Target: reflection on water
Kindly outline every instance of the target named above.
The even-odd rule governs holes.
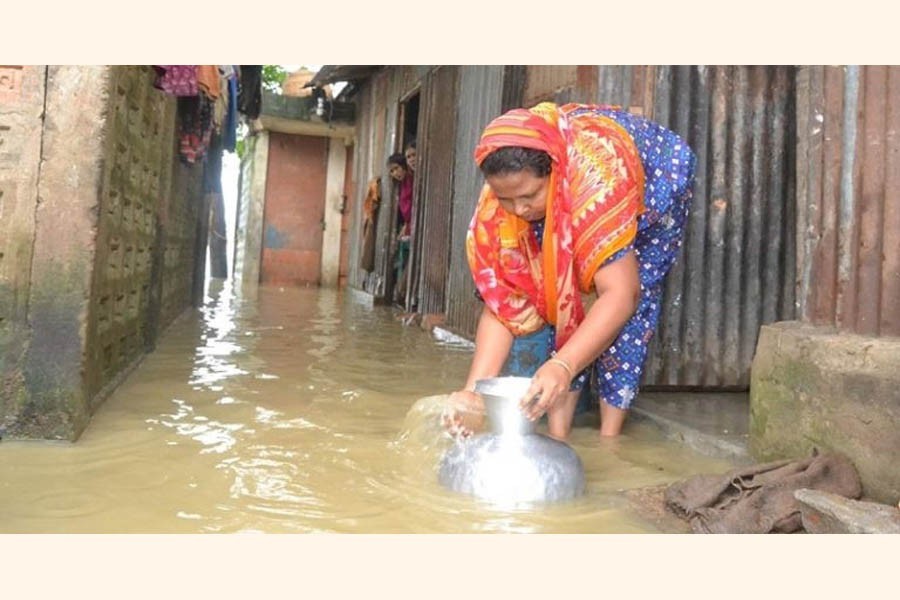
[[[588,493],[574,502],[547,507],[495,507],[444,490],[436,481],[439,459],[452,441],[439,425],[447,394],[464,380],[472,349],[454,341],[439,343],[419,328],[399,326],[389,308],[374,307],[343,293],[314,289],[260,288],[253,298],[240,298],[219,282],[212,282],[205,306],[176,320],[157,347],[102,406],[76,444],[0,441],[0,532],[372,532],[385,533],[502,532],[615,533],[659,531],[630,506],[626,490],[667,483],[697,472],[719,472],[730,465],[698,456],[664,439],[650,426],[630,422],[621,438],[601,440],[592,424],[575,428],[570,442],[584,462]]]

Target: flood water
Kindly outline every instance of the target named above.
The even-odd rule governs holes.
[[[666,439],[652,425],[631,420],[617,440],[601,439],[590,416],[575,428],[569,442],[584,462],[588,493],[574,502],[552,506],[492,506],[446,490],[437,483],[437,462],[453,441],[439,424],[445,395],[463,384],[471,356],[469,346],[439,341],[421,328],[402,326],[391,308],[371,306],[354,294],[314,289],[260,288],[253,298],[238,298],[225,283],[212,282],[203,309],[185,312],[162,336],[157,347],[101,406],[77,443],[2,441],[0,445],[0,533],[169,533],[242,532],[467,533],[506,532],[603,533],[662,532],[630,504],[626,491],[673,482],[698,472],[718,473],[732,466],[725,461],[704,457]]]

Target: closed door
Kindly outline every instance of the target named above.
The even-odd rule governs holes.
[[[321,258],[325,201],[327,150],[327,138],[271,132],[270,137],[266,189],[260,281],[266,284],[289,285],[319,285],[321,277]]]

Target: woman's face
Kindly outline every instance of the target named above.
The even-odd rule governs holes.
[[[538,177],[528,169],[517,172],[510,172],[487,176],[486,181],[498,199],[503,209],[528,221],[536,221],[544,218],[546,211],[546,203],[549,180],[549,176]]]
[[[415,171],[416,169],[416,162],[417,156],[415,148],[407,148],[405,152],[405,158],[408,166],[410,170]]]
[[[391,177],[395,180],[399,182],[403,180],[406,176],[407,170],[402,166],[394,163],[390,164],[389,173]]]

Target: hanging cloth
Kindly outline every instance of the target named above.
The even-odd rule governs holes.
[[[179,137],[179,150],[182,161],[188,164],[195,164],[204,158],[212,136],[213,127],[212,122],[212,103],[204,94],[191,97],[182,97],[178,99],[178,109],[181,119]]]
[[[376,218],[381,199],[380,192],[380,178],[376,177],[369,182],[363,208],[363,239],[359,265],[361,269],[370,272],[374,270],[374,265],[376,234]]]
[[[228,90],[227,95],[228,104],[224,122],[222,135],[223,139],[223,146],[226,151],[234,152],[236,147],[236,132],[238,120],[237,111],[238,94],[237,83],[237,77],[233,75],[227,79]]]
[[[221,92],[220,87],[220,83],[219,70],[217,65],[200,65],[196,67],[197,81],[198,88],[209,98],[214,100],[218,98]]]
[[[262,65],[240,65],[240,82],[238,110],[245,115],[251,120],[258,118],[261,108],[261,87]]]
[[[154,84],[155,87],[170,95],[178,97],[192,96],[196,96],[198,93],[197,65],[154,65],[154,68],[157,73],[157,78]]]

